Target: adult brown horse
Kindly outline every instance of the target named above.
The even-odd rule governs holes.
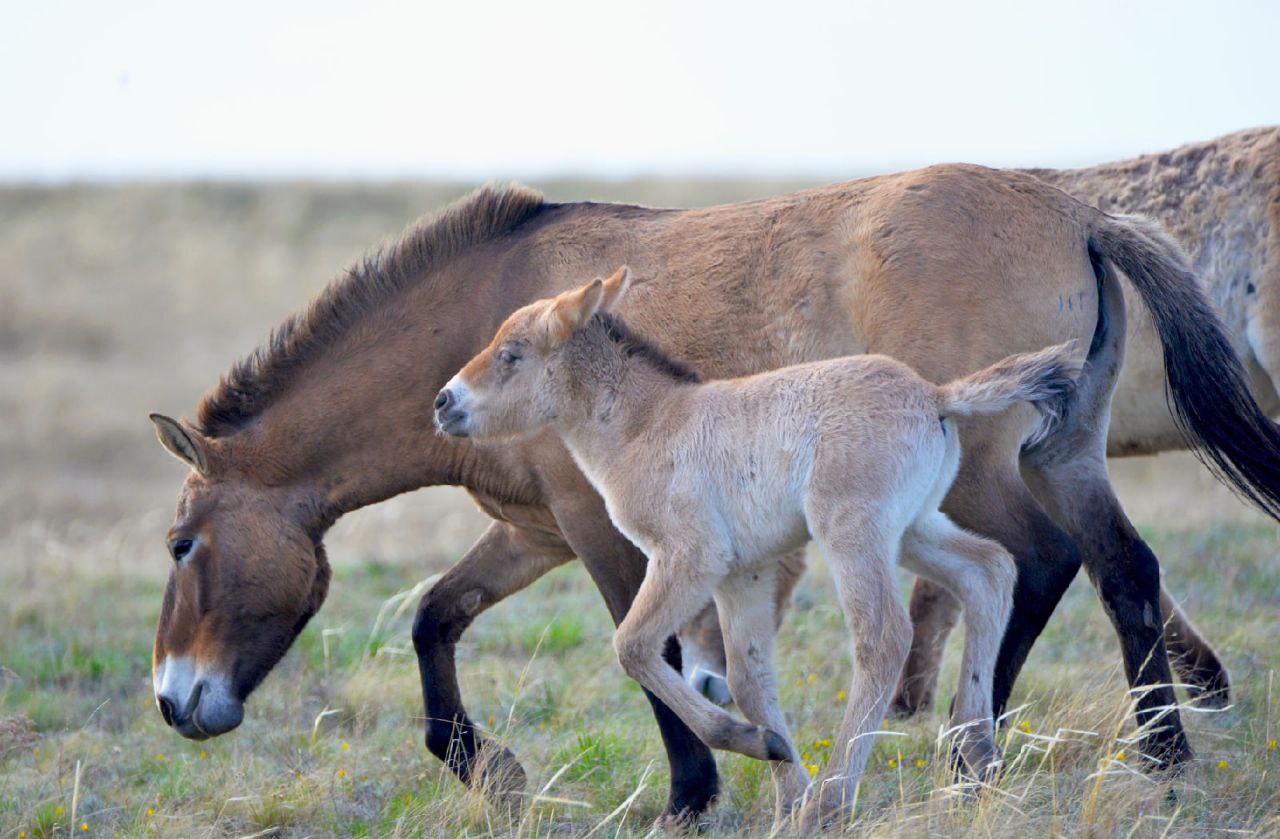
[[[1033,169],[1031,174],[1106,212],[1141,213],[1161,223],[1186,247],[1194,269],[1224,320],[1234,349],[1244,363],[1259,402],[1271,417],[1280,414],[1280,126],[1251,129],[1126,161],[1073,170]],[[1107,454],[1117,458],[1187,448],[1189,444],[1167,402],[1163,350],[1158,331],[1132,287],[1125,286],[1126,308],[1130,314],[1123,369],[1111,406]],[[925,580],[917,580],[912,599],[914,643],[893,708],[906,715],[931,706],[945,640],[958,618],[959,605],[945,590]],[[1220,708],[1229,702],[1228,672],[1170,598],[1162,604],[1166,611],[1166,641],[1176,669],[1198,704]],[[713,605],[680,634],[687,675],[696,688],[721,703],[729,701],[723,644]],[[804,565],[803,554],[792,556],[779,575],[779,620]]]
[[[623,262],[633,265],[639,284],[624,307],[626,317],[712,377],[741,375],[805,361],[874,350],[901,359],[936,383],[958,378],[1008,355],[1074,339],[1090,349],[1081,385],[1058,423],[1032,448],[1023,445],[1038,420],[1031,409],[964,423],[965,462],[947,506],[955,520],[1008,546],[1020,565],[1014,612],[1001,651],[994,700],[1002,707],[1017,671],[1083,558],[1121,638],[1127,676],[1141,690],[1139,721],[1161,720],[1142,744],[1160,766],[1181,762],[1191,754],[1176,711],[1162,631],[1158,562],[1126,518],[1105,476],[1105,439],[1110,398],[1122,360],[1126,311],[1113,263],[1129,277],[1159,325],[1175,403],[1192,433],[1234,485],[1274,515],[1280,504],[1280,474],[1274,457],[1280,434],[1254,403],[1240,361],[1177,248],[1144,223],[1106,216],[1027,175],[967,166],[943,166],[732,206],[683,211],[600,204],[551,204],[525,189],[484,189],[411,231],[392,249],[355,267],[230,373],[200,405],[194,426],[154,416],[165,447],[191,465],[168,541],[174,559],[156,638],[154,679],[160,711],[174,728],[191,738],[220,734],[240,723],[244,703],[324,600],[329,574],[320,539],[345,512],[427,484],[463,485],[496,521],[464,558],[424,596],[414,628],[427,713],[426,745],[466,781],[495,780],[503,793],[520,785],[523,775],[510,752],[482,741],[461,705],[454,667],[454,644],[475,615],[575,555],[583,560],[617,621],[623,616],[644,574],[643,556],[611,527],[606,512],[562,447],[547,437],[491,448],[440,438],[431,429],[432,395],[514,309]],[[665,816],[682,818],[703,811],[718,789],[712,756],[665,707],[653,702],[672,764],[672,790]]]
[[[1280,126],[1256,128],[1130,160],[1074,170],[1027,169],[1037,177],[1107,212],[1141,213],[1161,223],[1185,245],[1194,270],[1225,321],[1234,348],[1250,374],[1252,389],[1269,416],[1280,414]],[[1188,442],[1166,400],[1162,337],[1130,289],[1126,287],[1126,307],[1133,313],[1126,343],[1124,368],[1112,402],[1108,455],[1121,457],[1188,448]],[[911,599],[916,635],[894,708],[908,714],[931,705],[945,639],[957,619],[959,607],[953,597],[932,583],[918,580]],[[1226,705],[1228,689],[1227,671],[1181,615],[1166,624],[1166,641],[1182,679],[1206,692],[1195,697],[1211,707]],[[715,625],[710,644],[709,659],[719,654],[713,642],[719,631]]]

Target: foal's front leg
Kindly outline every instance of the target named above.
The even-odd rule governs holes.
[[[739,753],[762,760],[788,760],[792,750],[785,737],[764,727],[742,723],[695,691],[672,669],[665,664],[661,655],[665,641],[696,615],[712,595],[720,575],[698,554],[656,553],[650,557],[645,578],[628,613],[615,634],[614,646],[624,671],[661,700],[708,746]]]
[[[775,612],[775,593],[779,586],[779,568],[775,562],[763,567],[732,574],[722,582],[715,595],[723,630],[728,684],[736,703],[748,720],[791,740],[779,699],[774,657],[776,627]],[[775,788],[777,818],[784,818],[807,789],[808,779],[795,748],[791,745],[789,760],[772,762],[771,771]]]

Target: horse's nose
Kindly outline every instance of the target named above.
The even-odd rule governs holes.
[[[434,402],[434,409],[438,412],[445,410],[455,401],[452,392],[447,388],[440,390]]]
[[[175,712],[175,703],[169,698],[159,694],[156,698],[158,708],[166,725],[172,726],[174,722]]]

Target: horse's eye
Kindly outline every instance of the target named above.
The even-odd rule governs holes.
[[[194,541],[190,539],[175,539],[170,544],[170,548],[172,556],[175,561],[180,561],[188,555],[194,546]]]
[[[520,357],[511,351],[506,349],[504,349],[499,352],[499,360],[506,365],[513,365],[518,361]]]

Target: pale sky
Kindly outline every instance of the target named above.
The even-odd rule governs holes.
[[[881,2],[681,2],[355,3],[279,0],[210,3],[74,2],[7,3],[0,24],[0,179],[216,177],[439,177],[467,180],[576,174],[606,175],[861,174],[955,159],[1000,165],[1077,165],[1157,150],[1259,124],[1280,123],[1280,1],[1230,2]]]

